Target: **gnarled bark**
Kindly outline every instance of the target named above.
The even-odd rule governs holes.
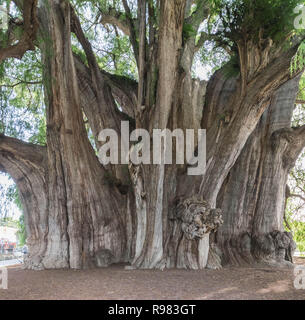
[[[264,114],[257,127],[249,139],[239,158],[227,178],[218,197],[218,204],[224,212],[224,223],[217,233],[217,244],[222,250],[224,263],[239,265],[246,263],[250,264],[262,262],[277,265],[288,265],[287,259],[292,262],[291,254],[295,247],[291,235],[284,231],[283,221],[285,206],[285,194],[288,175],[305,143],[291,127],[291,120],[298,88],[299,76],[280,87],[272,98],[270,106]]]
[[[99,162],[88,140],[83,120],[73,55],[71,50],[70,31],[70,4],[65,1],[47,1],[40,7],[40,33],[44,34],[48,33],[50,37],[40,44],[45,65],[44,72],[44,81],[46,85],[47,121],[47,147],[43,148],[44,152],[43,164],[31,161],[31,157],[38,158],[41,152],[37,146],[37,152],[32,150],[33,154],[27,160],[27,155],[23,154],[19,157],[22,150],[5,150],[4,156],[1,154],[1,164],[14,178],[19,188],[26,213],[26,221],[29,238],[29,248],[30,254],[26,262],[27,268],[82,268],[95,265],[102,266],[111,262],[126,261],[126,251],[125,216],[119,212],[119,208],[126,199],[120,195],[117,189],[106,182],[105,171]]]

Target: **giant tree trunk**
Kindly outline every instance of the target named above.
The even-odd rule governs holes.
[[[68,2],[62,1],[49,1],[49,8],[43,8],[42,20],[43,30],[51,36],[51,46],[46,42],[42,50],[46,67],[44,76],[49,85],[46,94],[48,103],[47,116],[47,122],[48,132],[47,136],[48,170],[49,229],[48,244],[43,263],[45,267],[63,267],[80,268],[92,265],[94,261],[98,265],[106,262],[97,260],[93,261],[99,251],[109,251],[114,263],[124,259],[126,238],[125,236],[124,217],[120,215],[119,209],[125,198],[119,196],[119,192],[105,182],[105,172],[98,160],[88,140],[83,120],[74,61],[71,49],[70,30],[70,6]]]
[[[48,233],[48,201],[46,193],[46,151],[44,147],[37,146],[21,142],[15,139],[0,136],[0,143],[1,147],[0,154],[0,170],[10,174],[18,187],[20,198],[23,208],[27,238],[27,243],[31,251],[32,259],[28,260],[29,264],[39,268],[41,260],[39,257],[45,253],[47,244],[46,240]]]
[[[217,243],[223,254],[223,263],[239,265],[246,263],[250,264],[262,262],[274,265],[288,265],[287,260],[292,262],[292,251],[295,249],[291,234],[284,232],[283,220],[286,200],[285,192],[288,175],[305,143],[300,134],[291,128],[291,120],[296,98],[299,88],[299,76],[279,88],[272,98],[270,106],[264,114],[257,127],[250,137],[246,145],[223,185],[218,198],[218,206],[222,208],[224,215],[224,223],[217,232]]]
[[[49,36],[40,44],[44,63],[44,78],[47,109],[47,147],[43,151],[42,162],[38,168],[28,159],[29,155],[25,153],[16,163],[7,155],[10,150],[1,145],[3,151],[6,156],[2,163],[3,168],[12,175],[18,185],[25,210],[29,249],[30,254],[26,262],[27,268],[82,268],[90,266],[103,266],[113,262],[123,261],[127,260],[126,251],[125,217],[119,209],[126,203],[126,197],[122,196],[116,188],[106,181],[104,169],[100,164],[88,139],[84,124],[79,94],[77,79],[71,47],[70,32],[70,4],[65,1],[45,1],[40,9],[40,34]],[[35,151],[33,146],[27,146],[30,153]]]

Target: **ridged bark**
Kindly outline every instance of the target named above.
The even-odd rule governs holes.
[[[223,253],[223,263],[239,265],[247,263],[267,263],[275,265],[289,265],[288,261],[292,262],[292,253],[295,248],[291,234],[284,232],[284,225],[283,221],[286,201],[285,192],[289,172],[292,168],[305,143],[299,135],[291,127],[292,116],[299,85],[299,76],[278,89],[272,98],[270,106],[265,112],[257,127],[250,137],[246,145],[227,178],[218,197],[218,205],[224,211],[224,223],[217,232],[217,242]]]

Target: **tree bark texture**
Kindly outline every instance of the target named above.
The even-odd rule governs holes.
[[[129,262],[132,268],[185,268],[189,269],[218,268],[229,263],[236,264],[262,262],[280,264],[290,260],[294,245],[290,234],[283,232],[284,196],[288,173],[304,146],[304,127],[291,128],[291,116],[298,88],[299,76],[290,74],[290,63],[300,44],[293,42],[289,51],[268,39],[259,45],[247,40],[237,42],[240,71],[239,76],[228,78],[223,68],[217,71],[208,82],[192,78],[191,70],[197,45],[195,35],[185,36],[183,29],[184,23],[191,24],[196,32],[209,13],[208,1],[199,1],[197,10],[190,14],[190,0],[160,1],[159,28],[155,28],[153,15],[146,21],[146,14],[155,10],[149,3],[141,0],[136,21],[130,17],[127,1],[122,1],[127,14],[123,19],[118,16],[104,17],[103,23],[117,23],[130,38],[139,71],[138,82],[100,70],[89,40],[85,37],[76,14],[67,0],[46,1],[38,8],[39,34],[44,41],[38,44],[43,56],[47,127],[47,144],[45,148],[28,144],[0,135],[0,170],[10,173],[18,187],[24,208],[30,253],[26,261],[26,267],[35,269],[100,267],[119,262]],[[196,129],[203,128],[207,130],[207,170],[203,176],[187,176],[188,165],[101,165],[88,139],[84,121],[85,113],[98,147],[102,146],[97,137],[102,129],[109,128],[117,131],[120,138],[120,121],[129,121],[130,129],[143,128],[152,133],[152,129]],[[71,31],[75,34],[86,56],[86,63],[71,51]]]

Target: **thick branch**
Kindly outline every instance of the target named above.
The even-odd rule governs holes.
[[[242,85],[240,79],[224,80],[221,71],[217,72],[211,80],[208,89],[207,98],[207,107],[209,111],[205,114],[210,118],[204,117],[203,122],[204,128],[207,128],[207,169],[201,184],[200,191],[202,195],[212,203],[216,203],[217,194],[225,178],[234,164],[245,144],[249,136],[253,131],[263,113],[270,104],[270,100],[274,92],[282,85],[292,78],[290,71],[291,60],[298,50],[300,39],[297,39],[292,47],[286,51],[281,48],[272,48],[271,56],[267,64],[258,71],[255,67],[252,76],[244,75]],[[289,168],[297,158],[297,151],[287,152],[283,160]],[[222,89],[219,95],[220,85],[222,86],[229,85],[232,93],[230,97]],[[220,113],[226,116],[223,122],[217,121]],[[251,53],[254,57],[247,57],[248,61],[255,61],[255,52]],[[221,102],[220,98],[224,94],[226,103]],[[214,190],[211,189],[210,185],[214,185]],[[292,77],[297,77],[301,71]],[[217,157],[217,154],[222,154],[222,157]],[[299,147],[293,148],[298,151]],[[247,79],[246,85],[243,81]]]
[[[158,119],[158,124],[161,129],[166,128],[168,123],[170,112],[173,106],[173,102],[175,90],[175,84],[173,80],[173,75],[178,74],[182,44],[183,26],[186,0],[173,1],[167,0],[161,1],[160,10],[159,44],[158,56],[157,59],[159,71],[158,78],[157,107],[155,115]]]
[[[264,80],[263,84],[268,86],[267,82],[272,83],[272,79],[279,79],[279,76],[291,77],[290,67],[291,61],[297,52],[300,45],[303,41],[305,37],[294,37],[291,41],[291,46],[289,50],[285,49],[281,46],[274,47],[272,40],[266,40],[266,48],[261,52],[258,47],[249,44],[245,44],[244,48],[239,48],[241,65],[240,67],[241,71],[242,79],[244,86],[250,85],[254,83],[257,84]],[[300,70],[293,75],[296,76],[304,71]],[[278,72],[278,70],[284,70],[284,72]],[[258,49],[259,59],[256,52]]]
[[[127,20],[123,13],[117,11],[113,8],[111,8],[110,7],[109,12],[101,12],[101,17],[102,15],[100,22],[101,23],[104,25],[110,24],[116,26],[121,30],[122,30],[125,35],[130,36],[131,34],[130,25]]]
[[[197,2],[197,8],[195,12],[193,12],[191,16],[186,19],[186,23],[192,25],[193,29],[197,31],[200,25],[208,16],[210,12],[210,6],[209,1],[205,0],[200,0],[198,1]]]
[[[146,1],[138,1],[139,5],[138,11],[139,29],[139,53],[138,70],[139,75],[138,98],[138,111],[139,113],[141,109],[141,107],[144,103],[145,95],[145,73],[146,65],[145,67],[146,61]]]
[[[132,45],[136,61],[137,61],[137,65],[139,62],[139,45],[137,39],[137,32],[136,28],[137,22],[136,23],[132,17],[132,14],[127,2],[127,0],[122,0],[125,11],[127,18],[127,22],[129,27],[130,33],[130,41]]]
[[[294,165],[297,159],[304,148],[305,146],[305,125],[299,127],[295,128],[285,128],[278,130],[273,133],[273,137],[274,141],[286,140],[287,142],[287,146],[286,151],[283,155],[283,160],[284,164],[291,169]]]
[[[94,87],[91,76],[90,71],[77,57],[74,58],[77,74],[82,108],[86,115],[89,121],[92,130],[94,135],[97,139],[99,132],[104,128],[102,119],[101,118],[101,110],[104,106],[99,105],[97,96],[95,93]],[[135,107],[128,99],[128,97],[121,93],[120,89],[111,86],[111,92],[117,92],[118,95],[114,94],[115,97],[122,108],[124,112],[122,112],[116,108],[116,116],[122,120],[129,120],[133,122]],[[105,94],[107,97],[107,92],[110,90],[106,90]],[[108,87],[104,87],[105,90]]]
[[[191,26],[192,30],[193,30],[192,35],[188,36],[188,37],[185,41],[183,53],[181,61],[181,65],[184,70],[190,74],[193,61],[194,55],[208,38],[207,38],[205,33],[201,33],[201,35],[198,43],[196,46],[196,36],[199,29],[201,23],[209,16],[210,10],[210,6],[207,0],[198,0],[197,3],[197,8],[195,12],[190,16],[184,20],[184,26]],[[186,4],[190,4],[187,1]]]
[[[100,70],[102,76],[104,81],[110,86],[115,99],[120,105],[125,113],[127,113],[130,117],[134,117],[137,104],[137,82],[129,78],[122,76],[114,75],[107,72],[103,70]],[[92,80],[89,68],[87,67],[77,55],[74,55],[74,60],[78,77],[86,79],[84,80],[92,86]]]
[[[287,199],[290,198],[298,198],[304,201],[305,203],[305,197],[303,197],[303,196],[299,194],[291,193],[290,188],[287,184],[286,187],[286,202],[287,204]]]
[[[4,157],[9,157],[17,159],[20,161],[31,163],[38,167],[43,167],[43,165],[46,153],[45,147],[24,142],[20,140],[13,138],[7,137],[0,133],[0,154]],[[0,163],[0,170],[7,172],[7,170],[4,165]]]
[[[92,86],[97,99],[104,127],[116,129],[119,127],[119,119],[117,118],[116,107],[114,100],[108,86],[105,82],[100,71],[98,64],[91,45],[89,41],[85,36],[83,31],[79,20],[71,6],[71,18],[72,30],[75,34],[84,50],[86,55],[91,75]]]
[[[305,145],[305,125],[300,126],[295,128],[293,128],[295,132],[296,136],[302,139],[303,137],[304,143]]]
[[[29,50],[34,50],[34,42],[38,28],[37,11],[37,0],[28,0],[23,2],[23,33],[20,39],[17,44],[13,45],[9,45],[8,47],[4,47],[0,48],[0,62],[9,57],[21,59],[25,52]]]

